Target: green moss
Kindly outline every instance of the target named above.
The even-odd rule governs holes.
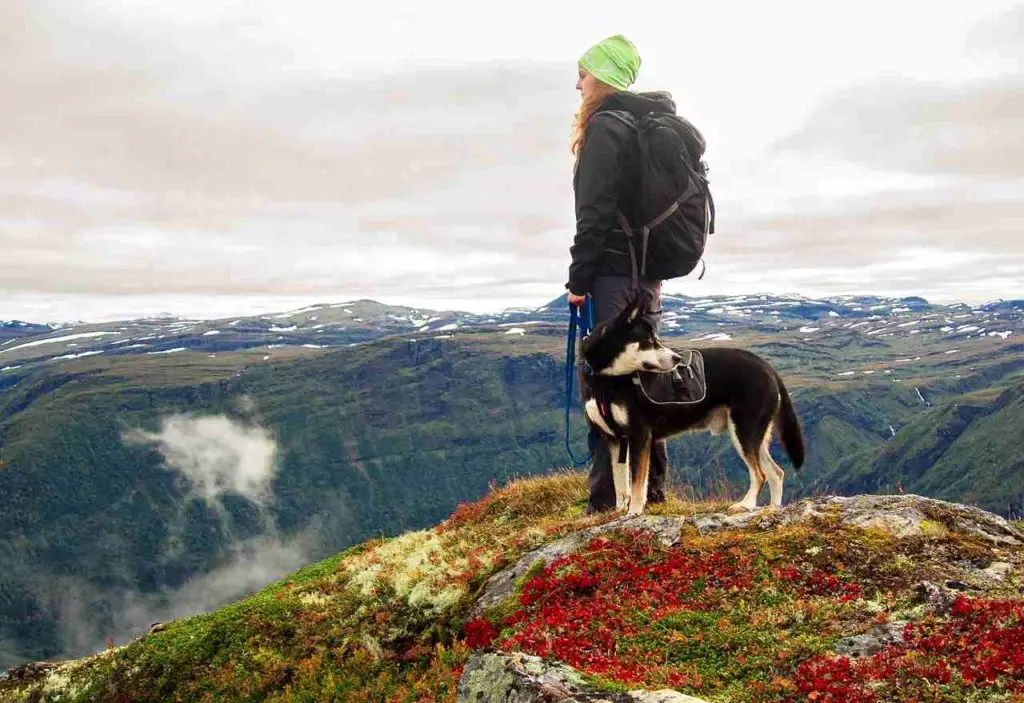
[[[788,626],[778,622],[752,621],[753,610],[693,612],[675,614],[657,622],[651,628],[652,637],[647,641],[623,642],[622,646],[649,650],[650,656],[663,656],[667,665],[692,669],[702,683],[701,693],[739,694],[749,679],[772,669],[781,657],[798,659],[827,651],[839,639],[836,634],[827,635],[828,627],[821,627],[827,618],[794,619]]]
[[[923,535],[930,538],[942,538],[949,535],[949,529],[942,523],[934,520],[926,519],[920,521],[920,528]]]

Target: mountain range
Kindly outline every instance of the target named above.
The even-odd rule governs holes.
[[[145,631],[151,622],[201,612],[261,587],[274,578],[375,535],[393,535],[435,524],[462,502],[480,498],[492,483],[569,467],[564,433],[567,306],[564,296],[536,309],[511,309],[490,315],[389,306],[366,300],[321,305],[270,315],[211,321],[161,317],[100,324],[0,324],[0,669],[32,659],[86,653]],[[1024,300],[975,305],[932,305],[922,298],[761,296],[664,297],[661,332],[671,346],[740,345],[764,354],[786,378],[806,435],[809,461],[799,473],[788,469],[786,500],[824,493],[915,493],[977,505],[1008,517],[1021,513],[1024,492]],[[740,491],[747,474],[722,438],[686,437],[670,443],[672,488],[684,498],[723,497]],[[576,456],[586,452],[581,416],[574,407],[569,440]]]

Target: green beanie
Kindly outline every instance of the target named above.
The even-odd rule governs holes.
[[[641,59],[635,47],[630,41],[620,34],[606,38],[586,51],[579,61],[581,67],[600,81],[620,90],[625,90],[636,80],[641,63]]]

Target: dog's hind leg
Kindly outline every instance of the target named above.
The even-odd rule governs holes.
[[[747,492],[742,499],[729,507],[730,512],[752,511],[756,508],[757,498],[766,480],[766,476],[759,463],[759,453],[755,446],[754,451],[749,451],[744,448],[743,443],[737,433],[736,428],[730,418],[729,427],[729,435],[737,452],[748,468],[750,484]]]
[[[767,476],[771,499],[771,506],[780,507],[782,503],[783,484],[785,473],[783,469],[775,462],[770,453],[770,448],[772,433],[772,427],[770,423],[760,447],[759,456],[759,464],[764,470]]]
[[[629,488],[630,480],[630,459],[627,444],[627,452],[626,461],[619,463],[619,441],[613,440],[608,440],[610,454],[612,458],[612,469],[616,500],[616,510],[625,511],[629,508],[630,492]],[[621,442],[627,442],[624,438]]]
[[[646,504],[649,475],[649,466],[652,441],[650,434],[646,434],[642,436],[630,438],[629,466],[631,481],[631,494],[628,515],[639,515],[643,513]]]

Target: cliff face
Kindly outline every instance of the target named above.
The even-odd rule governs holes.
[[[162,625],[131,644],[74,662],[39,663],[7,671],[0,680],[0,701],[238,700],[645,701],[1005,701],[1024,700],[1024,535],[1016,524],[976,508],[910,495],[807,498],[775,511],[729,516],[719,504],[672,502],[641,518],[583,517],[584,477],[571,474],[511,483],[476,503],[464,505],[438,527],[363,544],[214,613]]]

